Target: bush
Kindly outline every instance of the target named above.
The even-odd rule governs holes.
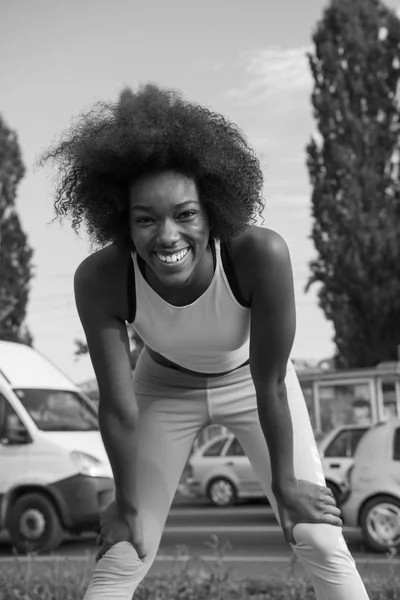
[[[137,600],[316,600],[310,581],[304,577],[294,576],[293,564],[288,572],[283,573],[285,579],[276,577],[250,578],[236,581],[232,575],[235,569],[224,569],[222,552],[217,548],[217,563],[211,566],[198,558],[188,556],[184,547],[178,547],[177,558],[184,556],[186,560],[183,565],[177,561],[167,575],[149,576],[141,584],[133,597]],[[93,558],[88,554],[86,560],[56,556],[48,558],[30,556],[26,559],[15,558],[13,562],[3,563],[0,575],[0,600],[82,600],[93,566]],[[366,577],[365,581],[371,600],[400,600],[400,574],[396,574],[398,561],[393,557],[389,576],[381,577]],[[367,566],[365,572],[369,571]]]

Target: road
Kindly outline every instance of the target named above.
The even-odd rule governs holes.
[[[158,574],[169,571],[179,548],[181,554],[179,562],[184,563],[188,556],[202,557],[206,564],[217,563],[216,551],[212,549],[213,535],[217,535],[222,544],[226,543],[230,546],[224,549],[224,565],[233,570],[233,576],[254,576],[279,573],[289,568],[292,554],[290,546],[286,543],[269,506],[261,502],[248,502],[231,508],[216,508],[206,502],[189,499],[182,499],[175,502],[169,514],[157,557],[150,573]],[[362,573],[364,568],[377,574],[386,574],[391,567],[385,556],[365,552],[359,530],[344,528],[345,539]],[[94,557],[96,550],[96,535],[86,534],[81,536],[68,538],[54,555],[61,557],[69,556],[71,560],[80,560],[83,555]],[[0,540],[0,563],[11,561],[12,549],[10,544],[4,536]],[[400,566],[400,561],[397,557],[395,565]],[[301,567],[298,565],[294,568],[301,572]]]

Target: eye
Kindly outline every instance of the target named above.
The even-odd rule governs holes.
[[[153,220],[151,217],[147,217],[143,216],[144,217],[138,217],[135,221],[135,223],[142,224],[148,224],[154,221]]]
[[[182,219],[189,219],[197,215],[199,213],[196,211],[192,211],[188,210],[190,211],[185,211],[179,214],[179,218]]]

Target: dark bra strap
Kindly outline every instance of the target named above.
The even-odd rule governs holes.
[[[134,269],[133,259],[131,253],[129,253],[129,259],[127,277],[127,289],[128,311],[128,317],[127,321],[131,324],[134,320],[135,316],[136,292],[135,282]]]
[[[251,308],[251,304],[245,300],[241,291],[240,288],[237,277],[234,267],[232,258],[230,250],[230,246],[228,242],[221,242],[220,246],[221,250],[221,258],[224,270],[230,287],[238,303],[247,308]]]
[[[142,258],[137,252],[136,254],[137,264],[144,279],[146,280],[145,267],[145,262]]]

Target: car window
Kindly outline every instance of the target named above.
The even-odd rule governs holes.
[[[357,429],[349,430],[350,436],[350,445],[351,457],[353,457],[355,453],[357,447],[361,439],[368,430],[368,428],[359,428],[361,429]]]
[[[400,461],[400,428],[395,429],[394,437],[393,458],[393,460],[398,461]]]
[[[6,439],[9,432],[19,428],[24,428],[24,425],[20,418],[4,396],[0,393],[0,439]]]
[[[226,453],[226,456],[244,456],[245,454],[240,444],[236,438],[234,438],[231,444]]]
[[[70,391],[46,389],[24,389],[14,389],[14,391],[20,401],[28,412],[38,428],[44,431],[98,431],[98,423],[96,413],[78,393]]]
[[[361,439],[368,429],[368,427],[364,428],[348,429],[339,432],[327,447],[324,454],[327,457],[352,458]]]
[[[348,429],[338,433],[330,443],[327,447],[324,453],[325,457],[348,457],[350,454],[350,438]]]
[[[215,456],[219,456],[226,442],[226,438],[219,440],[215,442],[204,451],[203,456],[206,457]]]

